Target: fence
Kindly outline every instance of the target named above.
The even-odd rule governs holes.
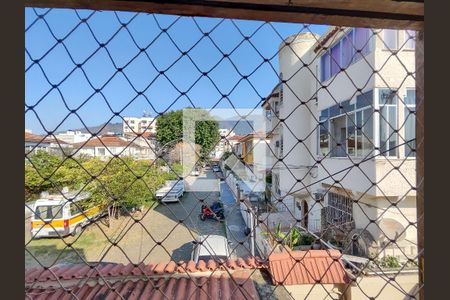
[[[423,299],[422,246],[423,163],[421,110],[424,96],[421,84],[422,37],[417,35],[417,16],[405,15],[396,24],[393,12],[384,24],[377,18],[369,24],[361,10],[355,17],[355,27],[269,22],[275,15],[264,21],[207,18],[135,12],[37,8],[43,1],[26,8],[25,40],[26,118],[25,149],[26,228],[25,237],[25,296],[33,300],[43,295],[81,299],[92,297],[195,299],[199,298],[232,299],[323,299]],[[170,162],[160,155],[162,149],[182,138],[183,109],[198,109],[205,118],[194,126],[195,138],[194,152],[199,173],[187,168],[182,158]],[[252,179],[241,178],[222,160],[219,164],[231,193],[216,193],[222,175],[211,167],[215,146],[225,149]],[[182,180],[203,188],[188,191],[173,204],[155,200],[155,193],[168,180]],[[257,200],[269,208],[261,214],[240,198],[244,184],[248,194],[268,188],[272,197]],[[211,205],[218,200],[228,206],[225,224],[200,213],[203,204]],[[174,6],[148,2],[143,4],[165,13]],[[269,7],[283,16],[289,16],[282,4]],[[184,14],[190,14],[197,4],[182,3]],[[236,3],[241,12],[261,5]],[[232,251],[256,246],[262,257],[255,257],[253,251]],[[291,6],[299,18],[309,9]],[[86,202],[76,197],[87,190],[92,195]],[[65,186],[76,192],[71,199],[62,192]],[[214,115],[217,108],[227,108],[229,115]],[[250,118],[263,115],[263,126]],[[132,157],[130,148],[144,150]],[[215,1],[211,14],[224,2]],[[93,1],[91,9],[106,4]],[[265,164],[260,164],[260,153],[264,153]],[[342,26],[334,16],[329,21]],[[324,23],[323,15],[317,22]]]

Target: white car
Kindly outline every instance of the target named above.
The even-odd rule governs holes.
[[[229,241],[225,237],[217,235],[201,235],[193,242],[194,244],[193,250],[191,256],[191,260],[197,263],[201,260],[207,261],[211,259],[218,260],[228,260],[230,257],[230,252]]]
[[[194,169],[191,173],[192,176],[199,176],[200,174],[199,170],[198,169]]]

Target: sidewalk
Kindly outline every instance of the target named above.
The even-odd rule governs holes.
[[[244,232],[246,228],[246,226],[241,214],[240,209],[240,205],[236,201],[232,192],[225,181],[220,183],[221,193],[221,200],[224,205],[226,234],[229,241],[231,241],[230,247],[231,249],[233,259],[237,257],[246,258],[252,256],[250,249],[250,236],[246,236]]]

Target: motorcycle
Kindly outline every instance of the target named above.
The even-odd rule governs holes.
[[[208,205],[203,204],[201,208],[201,212],[199,216],[202,221],[204,221],[207,219],[215,219],[218,221],[225,219],[223,205],[219,202],[214,202],[211,206],[211,207],[206,206]]]

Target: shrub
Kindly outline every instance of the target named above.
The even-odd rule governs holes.
[[[400,267],[400,263],[397,257],[387,255],[380,259],[380,266],[386,268],[398,268]]]

